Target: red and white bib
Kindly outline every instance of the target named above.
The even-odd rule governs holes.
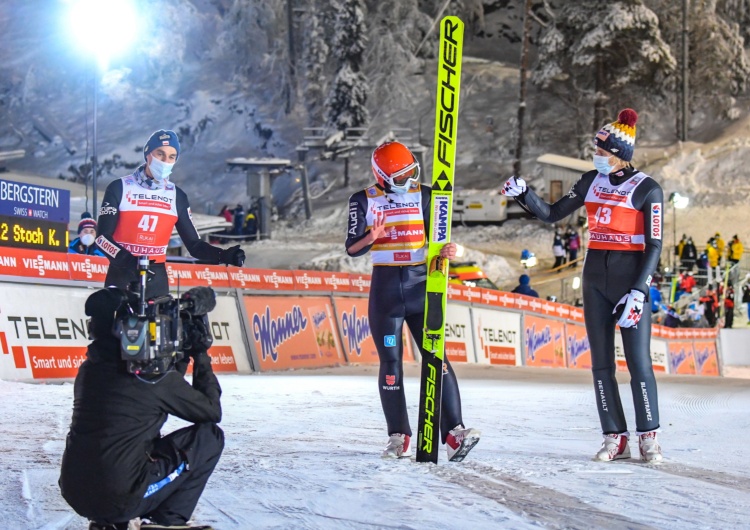
[[[634,207],[632,200],[635,189],[650,177],[639,171],[629,179],[616,186],[611,184],[608,176],[598,174],[592,183],[587,193],[585,200],[589,226],[589,249],[635,251],[643,251],[645,247],[644,226],[644,220],[642,212]]]
[[[366,218],[368,230],[372,228],[377,214],[385,215],[385,224],[389,235],[379,239],[372,245],[371,254],[373,265],[405,265],[425,263],[425,245],[426,241],[423,214],[422,195],[420,185],[416,183],[405,195],[387,194],[374,185],[365,190],[367,198],[367,211]]]
[[[176,199],[176,188],[173,183],[167,182],[164,189],[149,190],[140,186],[133,175],[122,178],[123,192],[121,201],[119,205],[119,216],[118,223],[112,238],[135,256],[141,256],[145,255],[157,262],[166,262],[166,250],[173,230],[178,218]]]

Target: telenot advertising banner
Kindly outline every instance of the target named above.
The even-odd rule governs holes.
[[[521,323],[521,314],[517,313],[476,308],[472,308],[473,322],[473,331],[477,362],[481,364],[512,365],[520,365]]]

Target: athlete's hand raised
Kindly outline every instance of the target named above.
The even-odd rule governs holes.
[[[385,214],[381,212],[376,214],[374,219],[373,224],[370,230],[370,234],[372,238],[373,243],[381,238],[389,235],[392,229],[387,227],[385,222],[386,218]]]
[[[515,197],[521,196],[525,194],[527,190],[527,184],[522,178],[518,178],[514,176],[506,181],[501,190],[501,193],[506,196]]]

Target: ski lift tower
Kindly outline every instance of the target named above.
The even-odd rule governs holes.
[[[299,162],[301,166],[306,212],[309,212],[309,193],[306,188],[307,182],[307,153],[313,151],[319,152],[318,160],[329,160],[344,159],[344,186],[349,187],[349,160],[359,148],[371,151],[386,141],[398,140],[406,145],[412,152],[417,159],[422,169],[423,180],[429,179],[424,163],[424,155],[426,148],[422,145],[412,140],[412,133],[410,129],[402,128],[394,128],[379,138],[375,139],[368,137],[366,128],[350,128],[330,133],[323,127],[304,128],[305,135],[302,143],[296,149]]]
[[[246,175],[248,197],[258,197],[258,239],[267,239],[271,238],[271,177],[291,169],[291,161],[287,159],[263,158],[249,158],[239,157],[225,160],[230,170],[237,167],[243,170]]]

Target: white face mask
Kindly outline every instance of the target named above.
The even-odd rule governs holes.
[[[82,244],[86,246],[90,246],[94,243],[95,239],[95,236],[89,233],[82,235],[80,238]]]
[[[156,181],[168,180],[174,166],[174,163],[171,164],[164,162],[153,156],[149,164],[149,168],[152,176]]]

